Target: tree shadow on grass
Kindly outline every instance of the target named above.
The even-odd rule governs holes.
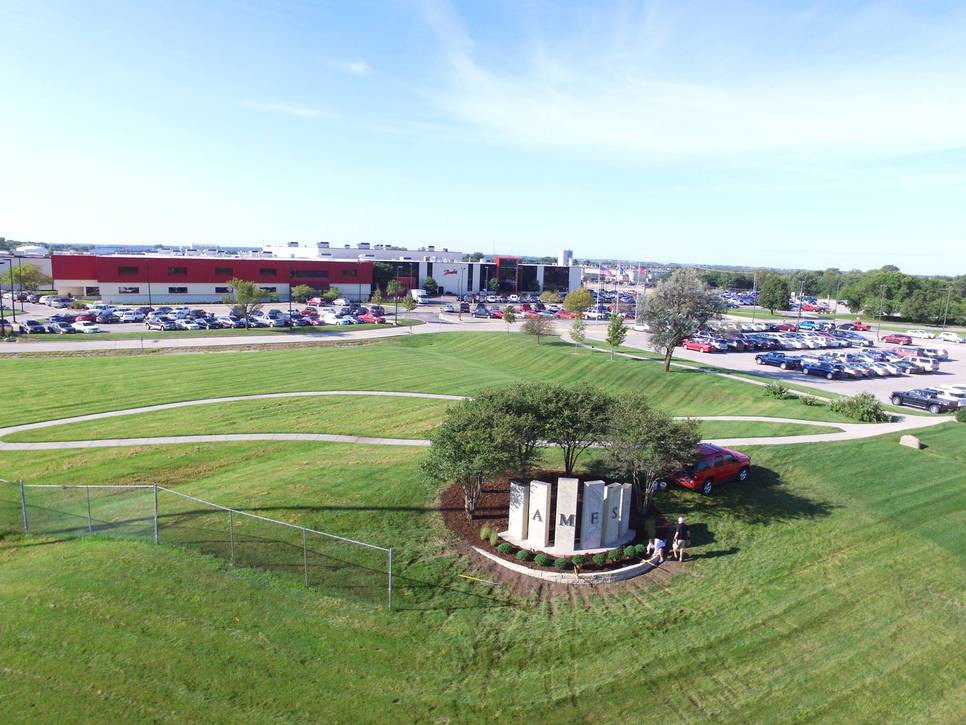
[[[829,502],[804,497],[788,489],[778,472],[764,467],[755,467],[749,480],[745,482],[732,482],[718,487],[712,496],[706,497],[697,493],[676,497],[673,508],[674,515],[685,515],[697,511],[703,516],[714,515],[716,510],[744,522],[753,524],[823,518],[829,516],[837,507]]]

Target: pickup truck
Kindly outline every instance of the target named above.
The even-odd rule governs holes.
[[[769,351],[755,356],[756,363],[760,365],[767,365],[776,366],[783,370],[793,370],[801,368],[801,361],[799,357],[787,355],[783,352]]]
[[[906,406],[924,409],[934,414],[942,412],[954,412],[959,406],[957,402],[938,397],[936,390],[925,388],[905,391],[894,391],[890,397],[891,403],[896,406]]]

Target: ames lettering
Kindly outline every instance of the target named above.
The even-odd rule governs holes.
[[[539,509],[537,509],[533,515],[531,520],[535,521],[539,521],[542,522],[543,520]]]
[[[572,514],[565,516],[562,512],[559,516],[559,521],[558,526],[564,526],[575,527],[575,522],[576,514]]]

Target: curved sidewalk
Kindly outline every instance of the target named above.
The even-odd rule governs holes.
[[[387,438],[332,434],[292,433],[245,433],[241,434],[222,434],[44,442],[7,442],[0,440],[0,451],[45,450],[112,447],[255,441],[299,441],[332,442],[370,445],[429,446],[429,440]],[[841,428],[840,432],[809,435],[722,439],[712,439],[705,442],[726,446],[771,445],[845,441],[909,431],[932,426],[954,419],[948,416],[906,416],[893,423],[878,424],[844,423],[759,416],[693,416],[695,420],[716,421],[787,423]],[[203,405],[264,399],[357,395],[366,396],[416,398],[458,401],[466,396],[399,391],[331,390],[257,394],[193,400],[103,412],[0,428],[0,439],[17,432],[145,413]]]

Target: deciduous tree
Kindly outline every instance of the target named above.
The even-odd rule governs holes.
[[[613,360],[615,350],[623,344],[627,334],[627,330],[622,316],[618,314],[611,314],[609,322],[607,336],[607,341],[610,348],[610,359]]]
[[[784,277],[777,275],[769,275],[764,280],[761,285],[759,296],[759,305],[774,314],[775,310],[784,310],[788,309],[790,296],[790,290],[789,285]]]
[[[250,317],[262,307],[262,301],[267,293],[254,282],[235,278],[228,280],[229,293],[223,296],[223,303],[233,305],[239,314],[245,321],[246,330],[249,326]]]
[[[659,484],[668,474],[693,462],[697,444],[701,438],[696,421],[676,421],[670,416],[651,407],[642,393],[634,393],[622,397],[614,403],[608,429],[602,440],[608,463],[633,484],[635,505],[642,515],[647,513],[651,499]]]
[[[517,321],[516,315],[513,306],[509,305],[504,308],[503,313],[503,320],[505,324],[507,329],[507,333],[509,334],[511,326]]]
[[[554,324],[552,319],[547,317],[539,316],[538,317],[528,318],[523,322],[522,331],[526,334],[535,336],[539,345],[542,337],[553,334],[554,330]]]
[[[592,446],[601,443],[608,430],[608,422],[614,400],[611,396],[592,386],[573,388],[561,386],[550,386],[542,410],[546,426],[546,440],[560,447],[563,453],[565,473],[573,472],[577,460],[582,453]]]
[[[697,333],[708,321],[719,317],[724,308],[723,300],[717,293],[709,290],[693,268],[683,268],[677,270],[666,280],[659,283],[652,294],[647,297],[645,304],[644,318],[651,328],[650,338],[651,346],[664,354],[663,370],[668,373],[675,348],[685,339]]]
[[[308,285],[298,285],[290,289],[291,298],[295,301],[302,303],[315,295],[315,289]]]

